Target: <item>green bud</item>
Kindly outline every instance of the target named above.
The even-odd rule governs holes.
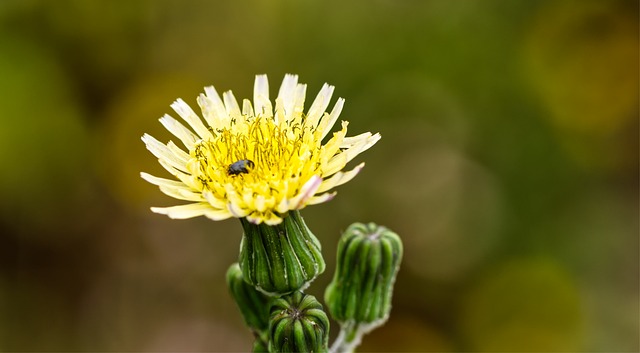
[[[333,318],[342,324],[357,325],[366,327],[370,330],[384,323],[389,315],[394,282],[399,268],[403,250],[402,243],[398,235],[384,227],[371,223],[367,224],[355,223],[348,228],[339,241],[336,261],[337,265],[332,281],[326,289],[325,294],[325,302]]]
[[[269,336],[269,352],[328,352],[329,320],[321,305],[315,297],[298,291],[286,296],[276,299],[272,303],[270,311]]]
[[[325,263],[322,256],[320,243],[307,227],[298,211],[290,211],[281,224],[272,226],[262,223],[257,225],[241,218],[244,233],[241,244],[239,262],[244,280],[265,294],[274,296],[281,295],[304,289],[325,269]]]
[[[247,325],[251,330],[255,337],[254,352],[266,352],[266,339],[264,336],[267,331],[269,323],[269,304],[270,298],[258,291],[252,286],[243,280],[242,273],[237,262],[228,269],[226,277],[227,284],[231,294],[238,306]]]

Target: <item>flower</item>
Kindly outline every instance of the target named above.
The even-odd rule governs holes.
[[[188,127],[166,114],[159,120],[185,147],[186,151],[170,140],[166,145],[146,133],[142,138],[148,150],[158,158],[160,164],[178,180],[172,180],[141,173],[143,179],[160,187],[161,192],[177,199],[192,202],[187,204],[169,207],[152,207],[153,211],[179,220],[203,215],[213,220],[221,220],[233,217],[246,219],[253,224],[279,225],[290,210],[298,210],[310,205],[326,202],[336,195],[330,190],[351,180],[364,167],[363,162],[350,171],[342,172],[346,164],[380,140],[380,135],[368,132],[346,138],[348,122],[342,121],[341,130],[335,132],[323,145],[322,140],[329,134],[343,107],[344,99],[339,98],[330,113],[326,112],[334,87],[325,83],[307,113],[303,113],[307,85],[298,83],[298,75],[286,74],[275,102],[275,111],[269,97],[267,75],[256,75],[253,104],[246,98],[240,107],[231,91],[224,92],[222,100],[212,85],[196,99],[203,113],[204,121],[180,98],[170,105],[186,123]]]

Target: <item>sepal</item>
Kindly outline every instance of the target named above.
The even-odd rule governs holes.
[[[246,219],[241,219],[244,232],[241,244],[239,262],[244,280],[260,291],[271,296],[275,296],[287,294],[297,290],[304,290],[325,268],[325,263],[321,253],[321,247],[319,241],[308,228],[300,215],[298,211],[290,211],[280,224],[272,225],[251,223]]]

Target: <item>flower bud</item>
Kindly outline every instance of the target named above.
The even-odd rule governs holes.
[[[232,296],[239,308],[246,324],[250,328],[256,339],[254,346],[254,352],[266,351],[266,339],[264,336],[268,328],[269,322],[269,302],[270,298],[258,291],[252,286],[243,280],[242,273],[237,262],[227,270],[226,279],[228,287]],[[264,349],[259,348],[264,346]]]
[[[329,320],[321,305],[314,296],[297,291],[289,295],[274,300],[270,308],[269,337],[269,352],[328,352]]]
[[[337,263],[333,279],[325,291],[325,302],[333,318],[342,324],[363,324],[372,329],[384,323],[389,316],[393,287],[402,256],[403,248],[400,238],[393,232],[384,227],[371,223],[367,224],[355,223],[348,228],[339,241],[336,261]]]
[[[264,223],[256,224],[250,222],[245,219],[241,219],[244,231],[241,246],[239,262],[244,280],[265,294],[274,296],[281,295],[304,289],[325,269],[325,263],[322,256],[320,243],[307,227],[298,211],[290,211],[281,223],[276,225],[268,225]]]

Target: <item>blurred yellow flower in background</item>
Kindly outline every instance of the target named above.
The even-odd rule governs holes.
[[[163,116],[159,121],[187,147],[187,153],[170,140],[166,145],[146,133],[142,139],[164,168],[179,180],[159,178],[146,173],[141,173],[142,178],[160,187],[161,191],[174,198],[193,202],[188,204],[162,208],[154,207],[153,211],[179,220],[203,215],[216,221],[233,217],[246,219],[253,223],[279,224],[289,211],[331,200],[336,193],[328,191],[353,179],[363,167],[363,162],[348,172],[341,172],[348,162],[380,140],[380,135],[368,132],[346,138],[348,122],[343,121],[341,128],[325,144],[321,143],[336,122],[343,107],[344,99],[340,98],[330,113],[326,113],[334,88],[325,83],[307,113],[303,113],[307,85],[298,82],[298,76],[287,74],[284,79],[275,102],[275,112],[269,96],[267,75],[256,75],[253,104],[246,98],[240,106],[231,91],[224,92],[221,99],[214,87],[207,87],[197,100],[204,117],[205,122],[180,98],[171,105],[192,130],[168,115]]]

